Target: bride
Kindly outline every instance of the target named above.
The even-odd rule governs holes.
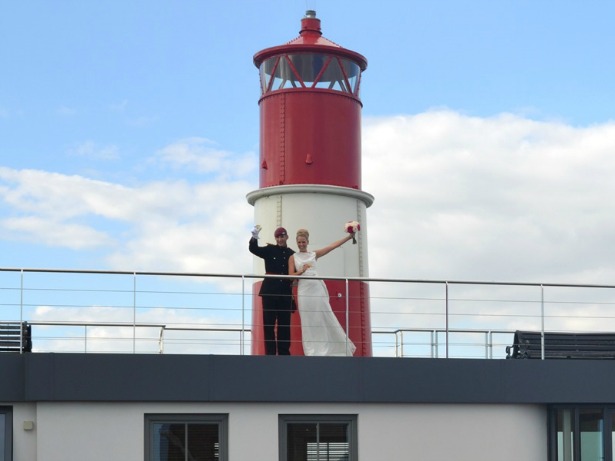
[[[309,356],[352,356],[357,348],[347,336],[332,310],[329,301],[329,295],[324,281],[319,279],[299,278],[297,291],[298,299],[298,308],[301,320],[301,326],[304,355]],[[309,233],[306,229],[299,229],[296,235],[296,241],[299,251],[289,257],[289,275],[310,276],[317,276],[316,267],[317,259],[327,254],[353,238],[353,233],[321,249],[314,251],[308,251]]]

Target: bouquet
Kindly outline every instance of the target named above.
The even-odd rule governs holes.
[[[352,239],[354,245],[357,243],[355,236],[356,232],[360,231],[360,225],[361,224],[356,221],[350,221],[344,224],[344,230],[352,235]]]

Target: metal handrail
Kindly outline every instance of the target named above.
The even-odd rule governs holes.
[[[129,327],[133,330],[131,338],[119,338],[132,340],[132,353],[137,349],[137,328],[159,328],[158,340],[158,353],[165,353],[166,331],[182,331],[228,333],[239,333],[239,353],[243,355],[246,344],[246,335],[251,333],[251,328],[245,325],[252,302],[246,302],[246,296],[253,296],[252,286],[245,281],[272,278],[296,279],[303,277],[278,275],[161,272],[153,271],[116,271],[96,270],[0,268],[0,274],[13,272],[19,274],[19,282],[8,288],[0,285],[0,290],[19,290],[19,299],[11,303],[6,303],[6,296],[0,299],[0,319],[12,308],[11,321],[26,321],[33,326],[48,327],[62,327],[83,326],[85,331],[83,339],[87,352],[88,327]],[[588,304],[606,309],[615,303],[615,293],[605,301],[563,301],[549,300],[544,291],[563,288],[570,289],[613,290],[615,285],[447,280],[400,279],[361,277],[329,277],[317,276],[310,279],[345,281],[346,290],[346,322],[351,311],[348,284],[355,281],[377,285],[382,283],[409,286],[443,286],[442,294],[429,297],[372,297],[372,316],[391,313],[373,310],[376,302],[392,301],[411,306],[408,311],[400,310],[390,315],[412,316],[412,324],[424,317],[437,317],[440,324],[429,328],[408,328],[403,324],[388,328],[375,324],[371,337],[394,337],[394,356],[407,357],[407,348],[413,345],[407,339],[410,334],[428,333],[431,337],[428,343],[430,356],[438,358],[442,347],[446,358],[451,356],[450,346],[456,346],[449,336],[460,334],[476,334],[484,336],[482,343],[485,358],[494,358],[493,334],[513,334],[516,328],[504,329],[497,326],[482,328],[470,326],[458,329],[458,323],[470,323],[482,317],[525,319],[544,335],[548,320],[552,323],[557,319],[562,324],[569,319],[563,312],[547,312],[546,305],[558,305],[558,309],[566,304]],[[161,322],[139,320],[138,311],[157,308],[153,305],[138,305],[143,296],[181,296],[241,295],[241,302],[224,311],[235,310],[241,318],[228,325],[216,320],[194,325],[177,326],[187,322],[175,322],[163,317]],[[44,305],[56,310],[94,307],[94,301],[52,303],[57,297],[65,295],[89,297],[91,293],[124,297],[126,301],[104,304],[106,308],[122,313],[131,310],[131,321],[116,321],[45,320],[32,314],[43,304],[39,301],[26,304],[30,295],[39,298],[48,293],[48,300]],[[131,288],[111,289],[105,285],[88,290],[81,286],[69,288],[28,284],[28,275],[35,274],[76,274],[97,276],[118,275],[132,278]],[[217,292],[147,290],[139,280],[147,277],[168,277],[183,281],[189,279],[216,284],[216,280],[237,281],[241,283],[241,293]],[[486,291],[490,287],[506,287],[537,288],[541,291],[529,299],[497,299],[479,296],[475,299],[451,296],[452,286],[481,287]],[[528,303],[536,305],[536,309],[524,314],[474,311],[459,311],[458,305],[469,302],[480,303]],[[179,305],[159,307],[166,315],[170,309],[205,312],[204,317],[210,317],[223,308]],[[422,312],[413,306],[426,301],[435,301],[440,308]],[[599,316],[593,313],[581,318],[614,320],[615,316],[607,312]],[[542,345],[544,358],[544,339]]]
[[[485,349],[485,358],[489,359],[493,358],[493,334],[507,334],[511,335],[515,333],[515,330],[497,329],[471,329],[473,328],[461,329],[455,328],[449,329],[409,328],[404,329],[398,329],[390,331],[373,331],[371,335],[395,335],[398,349],[395,357],[402,357],[406,356],[404,352],[404,346],[408,344],[404,341],[404,333],[430,333],[431,338],[430,343],[431,349],[430,358],[438,358],[438,352],[440,345],[439,334],[461,333],[468,334],[482,334],[486,337],[483,344]],[[447,340],[443,342],[446,344]]]

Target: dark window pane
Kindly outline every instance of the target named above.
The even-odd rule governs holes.
[[[349,451],[348,428],[348,424],[344,423],[289,423],[287,426],[287,461],[346,461],[350,459]]]
[[[308,461],[308,445],[313,444],[317,441],[317,425],[314,423],[293,423],[288,424],[287,435],[287,457],[288,461]]]
[[[6,418],[5,414],[1,413],[0,414],[0,461],[4,461],[5,459],[5,442],[6,422]]]
[[[611,414],[611,435],[610,433],[611,441],[611,459],[615,461],[615,412],[614,410]]]
[[[219,443],[218,426],[215,424],[189,424],[188,429],[188,459],[196,461],[217,461],[219,458]]]
[[[156,423],[154,426],[154,441],[153,453],[155,461],[185,461],[185,451],[186,439],[185,424],[176,424]]]
[[[227,459],[227,415],[196,415],[152,414],[145,416],[146,424],[146,437],[148,441],[146,448],[146,460],[151,461],[217,461]]]
[[[320,429],[319,434],[320,459],[331,461],[344,461],[349,459],[349,448],[347,424],[333,424],[321,423],[319,426]]]

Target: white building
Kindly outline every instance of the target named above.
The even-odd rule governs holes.
[[[0,355],[0,446],[4,461],[212,460],[259,461],[416,459],[423,461],[507,461],[584,460],[613,459],[612,435],[615,418],[615,362],[608,360],[514,360],[240,356],[7,353]],[[562,432],[570,443],[568,458],[553,451],[558,442],[563,451]]]

